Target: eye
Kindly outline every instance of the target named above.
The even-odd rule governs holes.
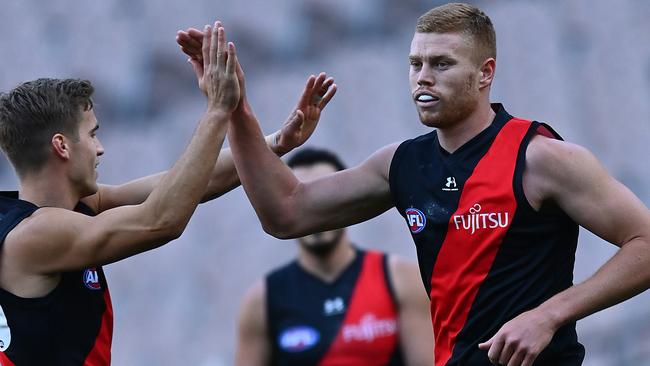
[[[410,60],[410,66],[417,69],[421,68],[422,64],[420,61],[414,60]]]
[[[441,69],[445,69],[445,68],[449,67],[450,64],[446,61],[440,61],[436,63],[436,67]]]

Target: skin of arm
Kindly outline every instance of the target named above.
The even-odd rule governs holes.
[[[526,196],[534,208],[539,208],[544,200],[551,200],[561,207],[575,222],[607,241],[620,247],[617,253],[593,275],[585,281],[557,294],[536,308],[520,315],[506,324],[490,340],[478,346],[487,351],[491,361],[509,365],[532,365],[536,357],[549,343],[553,335],[560,327],[623,301],[647,289],[650,285],[650,213],[641,201],[628,189],[609,175],[595,157],[583,147],[537,135],[530,143],[526,158],[527,167],[524,176],[524,188]]]
[[[417,264],[396,256],[389,256],[390,277],[397,298],[399,311],[398,322],[401,349],[408,366],[428,366],[433,365],[433,353],[434,345],[432,325],[429,307],[429,300],[421,281],[420,274]]]
[[[264,280],[260,280],[249,290],[245,297],[241,306],[241,310],[238,321],[238,331],[235,362],[235,366],[261,366],[270,364],[271,345],[268,336],[268,330],[266,308],[266,289]]]
[[[47,207],[39,209],[19,224],[6,237],[0,264],[2,286],[18,295],[37,296],[53,286],[61,272],[109,263],[161,245],[180,236],[196,207],[204,190],[226,134],[230,114],[239,101],[239,83],[235,74],[236,55],[233,43],[226,45],[224,29],[215,25],[215,30],[206,32],[206,73],[208,93],[208,108],[198,125],[189,145],[179,159],[142,204],[122,207],[105,211],[94,217],[83,215],[63,208]],[[34,287],[24,286],[31,282],[42,284]],[[42,281],[46,276],[50,280]]]
[[[258,123],[250,107],[244,99],[238,110],[233,113],[228,136],[237,169],[244,188],[266,232],[276,237],[285,239],[347,226],[372,218],[392,207],[389,190],[388,175],[391,160],[398,144],[391,145],[381,149],[357,167],[338,172],[314,181],[300,182],[283,162],[265,146],[263,136]],[[307,107],[302,110],[306,115],[312,111],[320,112],[322,103],[328,102],[333,94],[327,91],[322,99],[314,97],[313,93],[303,93],[303,99],[300,104]],[[309,77],[306,90],[321,90],[328,82],[325,74]]]

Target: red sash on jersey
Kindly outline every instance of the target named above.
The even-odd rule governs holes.
[[[103,315],[100,330],[95,341],[94,345],[89,354],[84,362],[83,366],[108,366],[111,362],[111,350],[113,327],[113,315],[112,304],[108,287],[104,291],[104,300],[106,304],[106,308]]]
[[[513,180],[519,148],[532,122],[514,118],[503,126],[487,152],[481,159],[464,185],[457,210],[452,216],[448,225],[447,233],[433,268],[431,279],[431,310],[435,339],[435,366],[444,366],[452,355],[456,338],[466,322],[468,314],[479,288],[488,274],[502,241],[512,222],[517,207],[517,203],[513,189]]]
[[[397,310],[385,280],[382,254],[375,252],[366,252],[361,272],[350,301],[345,318],[337,335],[324,358],[320,361],[319,366],[382,366],[387,364],[397,345],[398,337]]]

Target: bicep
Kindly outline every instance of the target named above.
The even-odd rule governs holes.
[[[378,151],[357,167],[341,171],[310,182],[301,182],[295,192],[290,199],[301,203],[295,205],[296,209],[295,231],[294,236],[312,232],[344,227],[367,220],[380,214],[392,207],[388,177],[388,171],[396,146],[392,145]]]
[[[252,288],[246,296],[242,304],[238,324],[238,330],[236,354],[236,360],[235,364],[238,366],[253,366],[268,365],[270,362],[270,350],[271,346],[267,334],[267,326],[265,306],[265,287],[263,281],[260,281]]]
[[[102,265],[116,261],[148,249],[167,240],[155,230],[142,211],[142,206],[126,206],[110,210],[93,217],[67,210],[52,208],[42,208],[13,231],[9,242],[16,250],[17,256],[31,272],[43,274],[56,273],[83,268],[95,265]]]
[[[588,151],[580,146],[559,142],[552,142],[547,148],[553,148],[558,151],[546,151],[547,160],[532,166],[538,170],[537,180],[542,182],[543,191],[542,195],[553,200],[563,211],[577,223],[602,238],[616,245],[620,246],[640,235],[650,227],[650,215],[647,208],[643,204],[628,188],[609,175],[597,159]]]

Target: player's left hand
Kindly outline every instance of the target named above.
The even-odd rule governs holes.
[[[549,319],[535,309],[521,314],[505,324],[500,329],[493,337],[486,342],[478,345],[481,350],[487,350],[489,360],[496,365],[519,366],[531,366],[537,357],[546,347],[550,342],[556,330]]]
[[[317,76],[310,76],[308,79],[302,94],[295,108],[282,126],[281,130],[276,133],[275,141],[271,149],[277,154],[284,154],[301,145],[312,135],[318,123],[322,111],[327,105],[336,93],[337,87],[332,77],[327,77],[326,73],[321,73]]]
[[[203,63],[202,44],[204,35],[203,31],[193,28],[189,28],[184,31],[180,30],[177,32],[176,41],[184,53],[189,56],[187,61],[191,64],[196,75],[199,87],[202,92],[207,95],[207,91],[203,82],[204,68]]]

